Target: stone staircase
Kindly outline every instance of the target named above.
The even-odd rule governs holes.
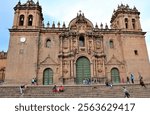
[[[107,87],[104,85],[100,85],[96,84],[94,85],[65,85],[65,91],[63,92],[56,93],[52,92],[52,85],[48,86],[27,86],[25,91],[23,95],[21,95],[19,90],[19,86],[9,86],[1,85],[0,88],[0,98],[123,98],[124,96],[123,90],[123,86],[127,86],[126,87],[129,91],[132,99],[133,98],[150,98],[150,84],[146,84],[147,88],[145,88],[137,84],[131,85],[133,84],[125,84],[113,85],[113,88]]]

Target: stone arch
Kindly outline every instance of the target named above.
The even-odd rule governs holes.
[[[80,35],[79,38],[79,46],[81,47],[85,47],[85,39],[84,35]]]
[[[125,28],[128,29],[128,18],[126,18],[124,19],[125,23]]]
[[[110,48],[114,48],[114,42],[111,38],[111,40],[109,40],[109,46]]]
[[[46,39],[45,46],[46,48],[50,48],[51,46],[51,39],[47,38],[49,39]]]
[[[28,26],[32,26],[33,24],[33,15],[29,15],[28,18]]]
[[[19,26],[23,26],[24,24],[24,15],[20,15],[19,20]]]

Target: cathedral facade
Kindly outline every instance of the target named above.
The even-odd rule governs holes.
[[[110,21],[111,25],[110,29],[107,25],[101,24],[99,27],[96,23],[95,27],[92,22],[85,17],[84,13],[79,12],[75,18],[71,20],[67,27],[64,22],[62,25],[58,22],[56,26],[54,22],[51,26],[48,22],[45,27],[43,23],[44,19],[42,11],[42,8],[39,4],[39,2],[35,3],[33,0],[29,0],[23,4],[20,1],[14,8],[14,20],[13,25],[11,29],[9,29],[10,33],[10,40],[8,52],[7,57],[7,61],[5,81],[6,84],[19,84],[23,83],[30,84],[32,78],[36,78],[39,85],[60,84],[82,84],[85,79],[89,79],[97,83],[104,83],[107,79],[115,84],[125,82],[128,75],[130,77],[131,72],[135,76],[135,80],[138,80],[138,75],[141,74],[144,78],[144,80],[150,80],[150,67],[146,45],[145,40],[145,34],[147,33],[142,31],[140,21],[140,12],[135,8],[130,8],[127,4],[126,6],[121,4],[113,13]]]

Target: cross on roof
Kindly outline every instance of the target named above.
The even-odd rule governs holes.
[[[81,14],[81,12],[83,11],[79,10],[80,14]]]

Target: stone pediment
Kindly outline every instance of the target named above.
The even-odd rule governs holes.
[[[79,31],[81,28],[82,31],[86,29],[87,30],[92,30],[93,26],[92,22],[86,18],[85,17],[83,12],[81,15],[81,11],[78,15],[77,13],[77,17],[70,21],[69,26],[70,29],[77,29],[78,27]]]
[[[46,57],[44,61],[40,62],[40,65],[60,65],[56,62],[48,55],[48,57]]]
[[[113,55],[111,59],[106,63],[109,65],[124,65],[124,63],[120,61]]]

